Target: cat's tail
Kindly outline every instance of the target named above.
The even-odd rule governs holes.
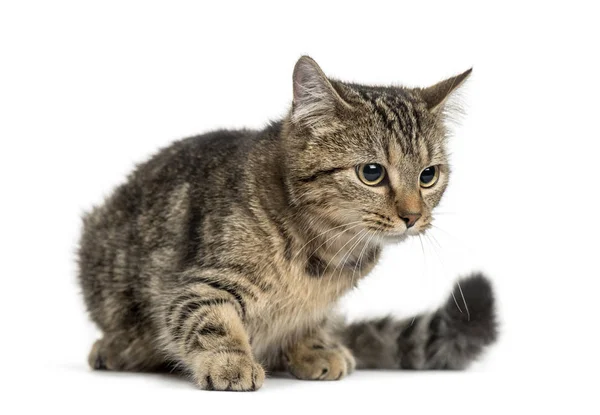
[[[396,368],[422,370],[437,369],[464,369],[481,354],[485,348],[497,339],[497,326],[493,293],[490,282],[481,274],[475,274],[455,284],[452,294],[443,306],[434,312],[402,320],[395,320],[389,317],[375,320],[352,323],[343,329],[342,337],[355,356],[358,368]]]

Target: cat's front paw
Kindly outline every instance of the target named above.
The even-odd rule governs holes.
[[[203,389],[207,390],[252,391],[258,390],[263,384],[265,377],[265,372],[261,365],[257,363],[249,353],[234,351],[226,351],[222,352],[205,352],[195,370],[195,376],[197,384]]]
[[[355,367],[355,360],[351,353],[345,346],[341,345],[327,346],[319,343],[313,344],[308,343],[297,345],[291,350],[284,354],[284,357],[290,372],[297,378],[307,380],[338,380],[353,371]]]

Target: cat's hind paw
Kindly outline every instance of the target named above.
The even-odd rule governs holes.
[[[355,360],[351,353],[345,346],[341,345],[327,346],[319,344],[314,345],[306,344],[300,344],[284,355],[289,371],[297,378],[305,380],[338,380],[350,373],[355,369]]]

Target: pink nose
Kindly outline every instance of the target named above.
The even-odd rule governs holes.
[[[407,228],[410,228],[415,225],[415,224],[421,216],[421,214],[419,213],[411,213],[409,214],[400,214],[400,218],[406,223]]]

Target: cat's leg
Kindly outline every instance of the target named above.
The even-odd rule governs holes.
[[[348,348],[343,345],[328,332],[327,328],[323,327],[312,331],[299,341],[293,344],[284,351],[284,360],[290,372],[296,377],[300,379],[313,380],[337,380],[352,372],[356,366],[354,357]]]
[[[154,347],[154,343],[150,337],[125,331],[118,331],[120,332],[107,333],[100,339],[95,342],[88,357],[88,362],[91,368],[98,370],[131,371],[160,371],[168,369],[168,365],[164,358],[164,354],[160,352]]]
[[[242,295],[234,289],[235,285],[222,278],[216,279],[212,276],[198,276],[195,280],[200,282],[194,283],[165,299],[162,316],[164,323],[164,335],[167,341],[166,347],[169,353],[176,358],[193,377],[195,381],[201,388],[211,390],[224,390],[249,391],[256,390],[262,386],[265,376],[263,368],[254,360],[248,336],[243,323],[245,316],[245,303]]]

